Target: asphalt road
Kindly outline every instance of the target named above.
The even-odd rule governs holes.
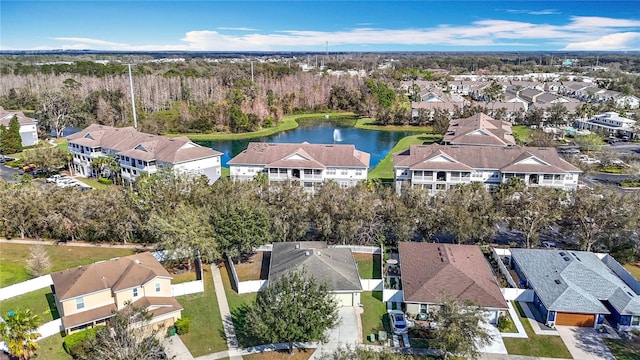
[[[610,145],[607,145],[602,148],[608,148],[615,151],[625,153],[633,153],[640,154],[640,143],[624,142],[621,142]]]
[[[0,178],[1,178],[8,182],[17,182],[17,181],[14,175],[19,176],[17,177],[21,176],[22,172],[23,171],[16,169],[12,168],[2,165],[0,165]]]

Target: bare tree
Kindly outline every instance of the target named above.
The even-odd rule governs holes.
[[[27,261],[27,271],[30,275],[34,277],[38,277],[46,274],[50,272],[52,266],[50,258],[44,246],[39,244],[30,247],[29,259]]]

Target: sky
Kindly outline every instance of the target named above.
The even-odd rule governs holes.
[[[423,0],[401,1],[354,0],[348,1],[249,1],[237,0],[215,1],[112,1],[106,0],[84,1],[60,1],[0,0],[0,50],[84,49],[118,51],[309,51],[317,52],[352,51],[358,52],[383,51],[640,51],[640,1],[593,0],[571,1],[558,0],[554,1],[470,1],[466,0],[436,1]]]

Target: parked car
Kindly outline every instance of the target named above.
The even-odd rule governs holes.
[[[391,310],[388,315],[390,319],[391,329],[393,333],[399,335],[404,334],[408,332],[408,323],[404,313],[399,310]]]
[[[14,158],[2,155],[0,155],[0,164],[3,164],[7,162],[15,161],[16,159]]]
[[[557,245],[555,242],[551,241],[544,241],[541,243],[543,248],[547,248],[554,249],[558,246]]]
[[[65,179],[69,179],[71,178],[65,175],[54,175],[52,176],[47,178],[46,181],[48,183],[57,183]]]
[[[630,139],[630,137],[626,135],[624,136],[622,136],[621,139],[623,141],[629,141]]]
[[[62,188],[71,187],[77,187],[81,186],[81,183],[78,181],[72,178],[65,178],[67,179],[63,179],[57,182],[56,183],[57,186]]]

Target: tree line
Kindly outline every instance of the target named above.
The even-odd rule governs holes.
[[[525,188],[521,181],[514,179],[491,193],[480,183],[461,185],[433,196],[421,189],[406,189],[400,196],[391,188],[378,185],[375,181],[364,182],[353,188],[343,189],[333,182],[326,183],[320,193],[311,197],[297,184],[265,184],[261,182],[234,182],[222,179],[211,186],[203,179],[186,177],[167,172],[141,177],[134,186],[80,192],[74,189],[61,189],[26,180],[16,184],[3,183],[0,187],[0,217],[6,237],[50,238],[62,241],[117,242],[150,244],[163,249],[198,249],[207,261],[218,260],[224,253],[234,257],[251,251],[253,247],[276,241],[322,240],[332,244],[360,244],[393,246],[399,241],[451,241],[464,244],[492,243],[500,225],[515,233],[510,240],[524,247],[538,247],[541,234],[570,239],[568,245],[583,250],[595,250],[605,247],[621,261],[630,261],[639,257],[636,232],[640,220],[634,206],[640,201],[638,193],[624,193],[608,188],[568,192],[547,188]]]

